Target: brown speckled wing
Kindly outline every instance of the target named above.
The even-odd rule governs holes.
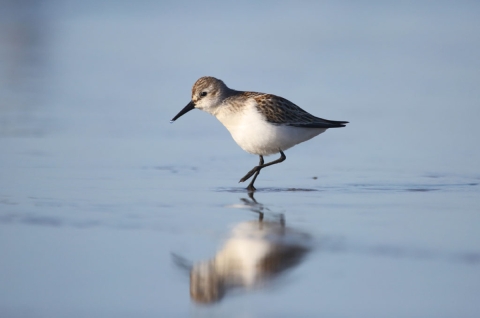
[[[258,109],[265,117],[268,122],[278,125],[285,125],[297,127],[312,128],[331,128],[344,127],[347,122],[345,121],[333,121],[315,117],[288,100],[278,96],[270,94],[266,94],[251,92],[243,92],[244,95],[255,99]]]

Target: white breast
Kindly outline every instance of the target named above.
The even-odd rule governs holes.
[[[310,139],[325,131],[327,129],[319,128],[304,128],[282,125],[275,125],[266,121],[265,117],[257,110],[255,100],[252,98],[246,102],[244,107],[240,110],[234,111],[227,109],[220,111],[216,114],[217,119],[227,128],[238,145],[247,152],[259,155],[268,155],[277,153],[281,150],[283,151],[297,144]]]

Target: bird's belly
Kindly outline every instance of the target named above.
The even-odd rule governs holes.
[[[281,150],[283,151],[297,144],[310,139],[327,130],[323,128],[304,128],[282,125],[275,125],[265,121],[259,113],[250,109],[243,113],[242,116],[237,116],[226,118],[219,118],[231,134],[233,138],[240,147],[247,152],[258,155],[268,155],[277,153]]]
[[[268,155],[277,153],[281,150],[283,151],[288,149],[299,143],[310,139],[325,131],[325,129],[305,128],[267,124],[260,127],[252,127],[232,132],[232,137],[242,149],[250,153],[260,155]]]

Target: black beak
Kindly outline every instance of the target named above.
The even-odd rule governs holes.
[[[172,123],[177,119],[188,112],[194,109],[195,107],[195,105],[193,101],[190,101],[174,118],[169,122]]]

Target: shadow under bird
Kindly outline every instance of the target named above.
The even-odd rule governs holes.
[[[286,99],[275,95],[255,92],[233,90],[227,87],[222,80],[212,77],[202,77],[193,84],[191,101],[170,121],[173,122],[186,113],[196,108],[207,112],[215,116],[228,130],[237,144],[248,153],[259,155],[260,160],[258,165],[248,172],[239,182],[243,182],[254,176],[247,188],[251,192],[255,191],[254,183],[262,168],[282,162],[286,159],[284,151],[300,143],[308,140],[331,128],[345,127],[348,121],[336,121],[319,118],[312,115]],[[280,152],[280,158],[265,164],[263,156],[272,155]]]

